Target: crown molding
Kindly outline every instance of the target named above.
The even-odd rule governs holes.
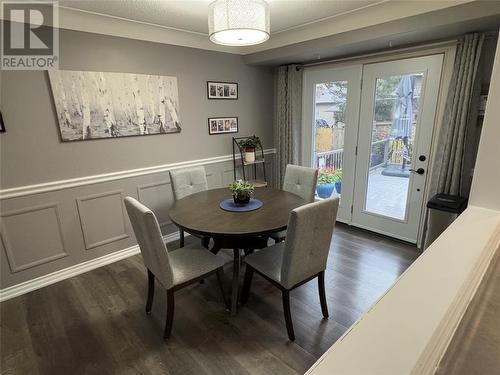
[[[299,25],[272,33],[270,39],[266,42],[258,45],[245,47],[231,47],[214,44],[208,39],[208,34],[150,23],[64,6],[59,6],[59,28],[66,29],[161,43],[241,55],[247,55],[323,37],[347,32],[412,16],[473,2],[478,2],[478,0],[415,1],[404,1],[383,0],[360,8]]]
[[[133,20],[100,13],[91,12],[64,6],[59,6],[59,28],[64,29],[108,35],[127,38],[188,47],[240,55],[245,53],[244,49],[219,45],[212,43],[209,39],[208,34],[201,33]]]
[[[469,3],[477,2],[477,0],[422,1],[390,1],[383,1],[348,12],[321,19],[299,26],[271,34],[271,38],[267,42],[260,45],[251,46],[245,51],[245,55],[264,51],[333,35],[345,33],[402,19]]]

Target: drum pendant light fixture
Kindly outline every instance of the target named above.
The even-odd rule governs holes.
[[[265,0],[216,0],[209,5],[209,15],[208,19],[209,27],[209,36],[211,41],[217,44],[232,46],[247,46],[262,43],[269,39],[270,35],[270,23],[269,6]]]

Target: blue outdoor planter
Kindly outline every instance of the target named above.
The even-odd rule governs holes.
[[[317,193],[320,198],[329,198],[332,194],[335,188],[335,184],[331,183],[332,184],[328,183],[329,184],[319,184],[316,189]]]
[[[341,189],[342,183],[340,182],[335,182],[335,188],[336,192],[340,195],[341,193]]]

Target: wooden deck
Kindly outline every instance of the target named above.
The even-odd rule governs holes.
[[[234,318],[224,309],[214,277],[179,292],[176,298],[176,307],[172,337],[167,345],[161,340],[166,306],[165,294],[157,287],[152,316],[146,316],[144,312],[147,278],[140,256],[136,256],[75,277],[2,303],[1,307],[1,374],[276,374],[302,374],[362,315],[418,256],[419,252],[412,246],[339,224],[334,234],[326,274],[326,291],[330,315],[328,320],[322,320],[316,281],[312,281],[292,292],[292,309],[296,338],[294,343],[288,341],[284,322],[280,292],[259,276],[255,275],[249,300]],[[226,276],[230,275],[231,269],[227,265]]]

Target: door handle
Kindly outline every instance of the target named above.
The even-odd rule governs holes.
[[[425,172],[426,171],[422,168],[418,168],[417,170],[413,169],[410,169],[411,172],[414,172],[420,175],[423,175]]]

